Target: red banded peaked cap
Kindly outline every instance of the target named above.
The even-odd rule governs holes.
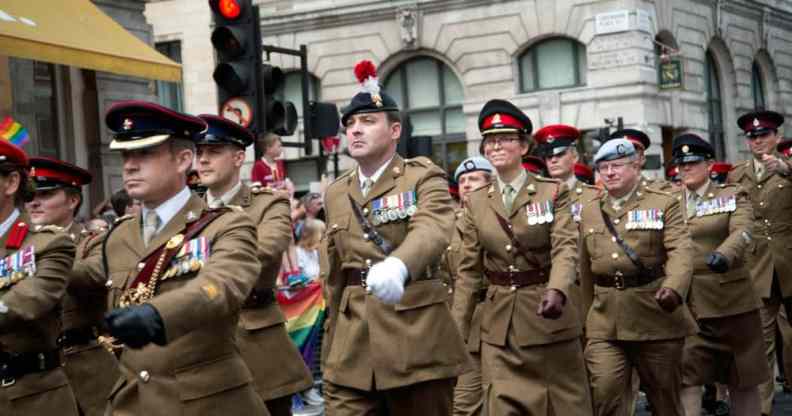
[[[91,173],[84,169],[70,163],[50,157],[32,157],[30,161],[31,170],[30,175],[37,185],[37,190],[52,188],[63,186],[78,187],[91,183],[92,179]]]

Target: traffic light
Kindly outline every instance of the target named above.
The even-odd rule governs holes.
[[[284,89],[285,78],[280,68],[265,64],[262,67],[261,77],[263,89],[263,102],[264,114],[263,118],[266,124],[266,131],[270,131],[281,136],[292,136],[297,126],[297,113],[296,108],[292,102],[276,100],[274,94],[278,91]]]
[[[261,117],[262,99],[261,67],[262,48],[258,7],[253,6],[251,0],[209,0],[215,26],[211,36],[211,41],[216,53],[217,64],[213,73],[213,78],[218,88],[219,115],[234,121],[256,133],[267,131],[266,121]]]

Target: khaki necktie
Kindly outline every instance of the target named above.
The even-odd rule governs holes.
[[[514,200],[515,192],[514,188],[510,184],[506,184],[504,188],[503,197],[504,206],[508,212],[511,212]]]
[[[146,246],[147,246],[155,235],[156,235],[160,220],[155,210],[151,210],[146,213],[144,220],[143,233],[143,239]]]
[[[687,200],[687,218],[691,218],[695,217],[696,213],[697,204],[698,204],[699,197],[697,193],[688,193]]]
[[[364,197],[367,196],[367,195],[373,186],[374,183],[372,179],[368,178],[364,180],[363,185],[361,192]]]
[[[755,171],[756,179],[760,181],[765,173],[765,169],[764,164],[760,163],[756,163],[755,166]]]

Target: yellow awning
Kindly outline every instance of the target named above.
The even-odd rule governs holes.
[[[178,82],[181,78],[181,67],[127,31],[88,0],[1,0],[0,5],[0,55],[4,55],[132,76]]]

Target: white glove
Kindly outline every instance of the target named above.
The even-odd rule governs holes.
[[[378,298],[384,303],[389,304],[395,304],[399,302],[403,296],[405,283],[408,277],[408,271],[404,263],[399,259],[395,257],[387,257],[382,261],[373,265],[367,274],[366,283],[369,292]]]

